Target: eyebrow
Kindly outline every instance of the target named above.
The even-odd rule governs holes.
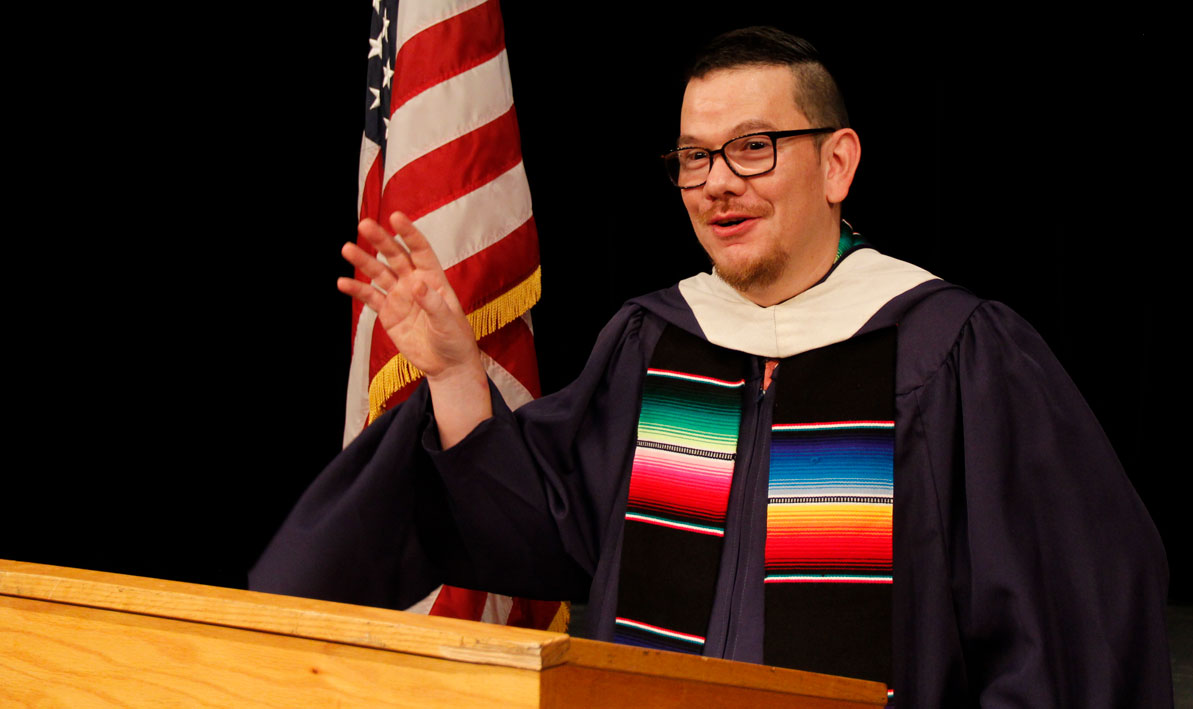
[[[755,132],[767,130],[777,130],[770,122],[763,119],[750,119],[734,125],[729,132],[735,138]],[[676,147],[681,147],[699,145],[700,141],[696,138],[692,136],[684,134],[679,136],[676,142]]]

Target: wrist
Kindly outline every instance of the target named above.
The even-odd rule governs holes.
[[[442,448],[446,450],[460,441],[478,424],[492,416],[492,405],[488,379],[482,366],[478,352],[474,362],[445,370],[427,378]]]
[[[487,376],[482,363],[479,350],[475,350],[472,357],[465,361],[445,368],[434,373],[424,373],[431,388],[445,391],[463,391],[474,390],[479,387],[488,390]]]

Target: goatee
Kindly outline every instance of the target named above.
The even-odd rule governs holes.
[[[720,264],[709,255],[717,276],[736,290],[740,292],[745,292],[757,287],[767,287],[779,280],[783,274],[788,260],[786,255],[776,250],[768,253],[750,262],[734,265]]]

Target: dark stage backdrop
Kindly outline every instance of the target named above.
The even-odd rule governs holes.
[[[369,4],[330,3],[318,14],[212,9],[162,18],[157,32],[136,33],[120,18],[97,18],[81,41],[63,49],[20,90],[19,125],[9,130],[18,185],[10,190],[12,278],[7,281],[10,463],[0,521],[0,556],[236,586],[302,490],[339,449],[349,349],[349,302],[334,289],[340,243],[355,236],[356,164],[363,116]],[[683,60],[715,34],[739,25],[770,23],[807,37],[822,50],[843,87],[864,155],[845,216],[880,248],[1017,309],[1041,331],[1090,401],[1167,540],[1177,597],[1190,598],[1189,568],[1177,546],[1180,502],[1171,481],[1188,474],[1170,423],[1188,392],[1187,356],[1170,337],[1186,319],[1162,284],[1181,283],[1168,218],[1180,218],[1171,125],[1177,72],[1156,51],[1158,22],[1128,14],[1109,19],[1027,16],[1015,19],[927,12],[861,16],[861,11],[749,10],[684,3],[563,10],[538,3],[505,2],[508,52],[542,250],[544,296],[534,315],[545,390],[556,390],[577,374],[600,327],[627,297],[670,285],[706,265],[656,157],[676,135]]]

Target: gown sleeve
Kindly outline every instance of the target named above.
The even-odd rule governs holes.
[[[919,656],[905,659],[919,671],[936,664],[940,673],[963,678],[964,704],[988,707],[1172,707],[1172,686],[1164,615],[1167,591],[1167,563],[1159,535],[1090,408],[1038,334],[1014,312],[997,303],[983,303],[973,311],[939,370],[912,394],[931,484],[923,494],[936,497],[924,515],[939,520],[941,552],[949,586],[940,597],[951,596],[956,632],[931,639],[937,649],[955,646],[960,658],[942,659],[921,643]],[[927,691],[916,700],[945,701]]]
[[[523,597],[585,600],[603,549],[620,528],[610,524],[619,503],[623,504],[634,443],[645,363],[663,325],[630,306],[605,327],[581,376],[561,392],[528,403],[512,413],[499,403],[492,418],[479,425],[467,438],[444,452],[438,449],[438,435],[429,430],[422,442],[440,473],[456,522],[486,589]]]
[[[641,310],[626,306],[603,330],[581,377],[561,392],[529,403],[512,413],[491,384],[495,416],[478,425],[464,440],[446,451],[440,450],[429,395],[424,382],[404,404],[375,421],[318,476],[299,501],[248,576],[253,590],[402,609],[422,599],[439,583],[526,597],[554,600],[585,597],[599,551],[603,509],[613,502],[606,492],[619,486],[631,447],[619,439],[632,437],[637,408],[628,414],[622,404],[640,388],[640,378],[616,373],[641,371]]]
[[[452,566],[459,546],[444,510],[445,504],[426,453],[415,444],[419,432],[427,426],[429,399],[425,385],[418,387],[408,400],[372,423],[320,473],[300,499],[249,574],[249,588],[253,590],[358,604],[403,609],[422,599],[441,582],[442,566]]]

